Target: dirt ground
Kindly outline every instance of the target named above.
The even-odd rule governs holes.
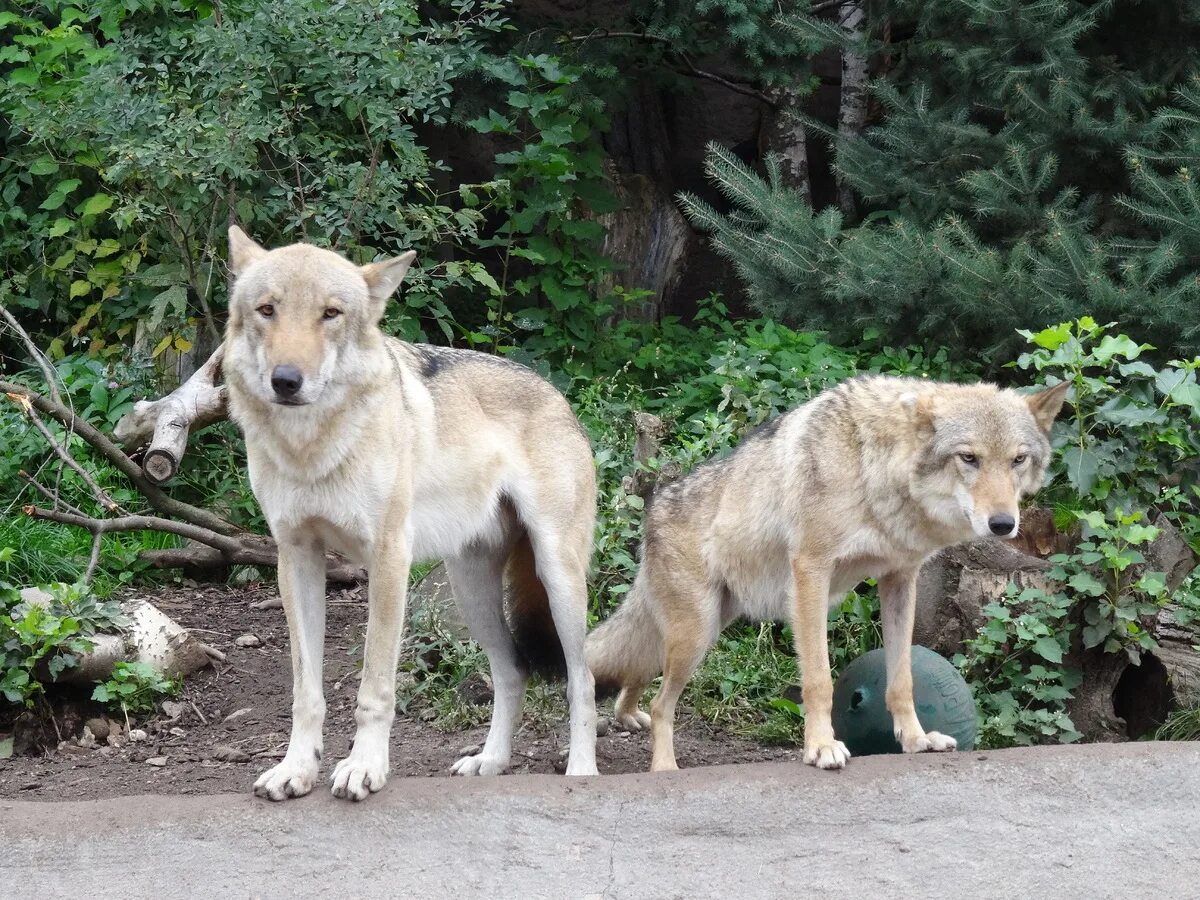
[[[184,685],[175,719],[162,712],[130,723],[147,734],[145,741],[131,742],[118,733],[110,747],[104,739],[94,747],[79,746],[78,736],[86,719],[102,711],[84,699],[57,705],[60,742],[52,730],[43,752],[0,760],[0,797],[51,800],[93,799],[144,794],[207,794],[249,790],[256,776],[283,755],[289,733],[291,681],[286,622],[281,609],[255,610],[251,604],[274,594],[274,586],[155,588],[135,591],[227,655],[225,662],[192,675]],[[353,708],[366,606],[359,590],[332,591],[329,596],[325,666],[327,710],[324,776],[347,751],[353,731]],[[466,747],[483,743],[486,726],[447,732],[413,716],[398,713],[392,735],[392,776],[449,777],[448,769]],[[796,758],[796,748],[758,745],[705,725],[681,710],[675,746],[681,767]],[[514,772],[550,774],[561,768],[567,723],[538,723],[528,714],[514,742]],[[649,766],[649,737],[612,730],[598,738],[597,757],[601,774],[644,772]],[[261,647],[239,647],[236,638],[250,633],[260,638]],[[13,726],[0,720],[0,739]]]

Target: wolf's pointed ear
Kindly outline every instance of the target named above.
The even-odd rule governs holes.
[[[934,424],[934,398],[928,394],[921,395],[914,391],[910,391],[901,395],[899,401],[901,406],[918,426],[932,431]]]
[[[1054,421],[1061,410],[1068,391],[1073,383],[1069,381],[1063,381],[1056,385],[1038,392],[1025,398],[1029,408],[1039,426],[1044,432],[1049,433]]]
[[[381,309],[391,295],[400,284],[416,256],[416,252],[411,250],[391,259],[365,265],[360,270],[368,286],[369,294],[372,300]]]
[[[231,225],[228,232],[229,242],[229,266],[235,276],[241,274],[250,264],[266,255],[267,251],[246,234],[238,225]]]

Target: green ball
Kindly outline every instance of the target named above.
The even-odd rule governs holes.
[[[836,735],[855,756],[903,752],[894,736],[892,717],[886,706],[886,658],[884,649],[876,649],[861,656],[846,667],[835,685],[833,700],[833,724]],[[977,725],[976,708],[970,689],[955,667],[939,654],[922,646],[912,646],[912,663],[914,704],[919,721],[926,731],[936,731],[956,738],[958,750],[972,750],[975,745]]]

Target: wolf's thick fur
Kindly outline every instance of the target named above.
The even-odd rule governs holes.
[[[654,497],[646,518],[641,568],[621,609],[588,637],[587,659],[599,686],[620,687],[615,716],[627,728],[652,728],[653,770],[674,769],[673,722],[676,703],[689,678],[722,629],[740,615],[756,620],[789,619],[793,625],[806,709],[804,762],[824,768],[841,768],[850,756],[831,725],[832,684],[827,643],[827,610],[865,577],[878,578],[888,675],[887,701],[898,741],[906,752],[954,749],[954,739],[921,728],[912,700],[911,645],[917,573],[924,560],[941,548],[974,538],[1017,534],[1020,498],[1040,488],[1051,452],[1047,434],[1070,386],[1064,383],[1028,397],[987,384],[964,386],[888,377],[865,377],[842,383],[751,433],[731,455],[702,466]],[[637,708],[644,687],[662,670],[664,681],[648,716]]]
[[[452,768],[457,775],[498,774],[509,766],[511,738],[523,704],[530,657],[565,660],[571,715],[569,774],[596,774],[594,687],[583,653],[586,624],[586,571],[591,551],[595,510],[594,468],[589,443],[564,398],[547,383],[519,365],[475,352],[401,343],[384,335],[378,327],[387,299],[400,282],[415,254],[359,268],[333,252],[302,244],[266,251],[235,227],[230,230],[231,266],[235,274],[223,364],[232,414],[245,433],[251,485],[279,546],[280,589],[289,625],[294,686],[292,733],[284,760],[257,779],[255,793],[277,800],[309,793],[317,778],[323,738],[324,551],[333,548],[365,564],[369,574],[368,623],[352,750],[333,770],[333,794],[358,800],[383,787],[389,768],[389,738],[395,703],[395,679],[410,562],[444,557],[454,593],[473,635],[488,654],[496,694],[491,728],[481,753],[460,759]],[[512,595],[507,619],[503,603],[506,580]]]

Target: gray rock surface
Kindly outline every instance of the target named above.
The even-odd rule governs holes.
[[[0,885],[19,886],[23,898],[76,896],[84,885],[92,896],[149,897],[488,897],[555,898],[856,897],[1195,897],[1200,879],[1200,745],[1138,743],[856,759],[840,774],[780,763],[694,769],[668,775],[629,775],[580,780],[549,776],[518,776],[495,779],[396,779],[361,805],[332,799],[326,775],[313,796],[275,805],[246,795],[142,797],[67,803],[0,801]]]

